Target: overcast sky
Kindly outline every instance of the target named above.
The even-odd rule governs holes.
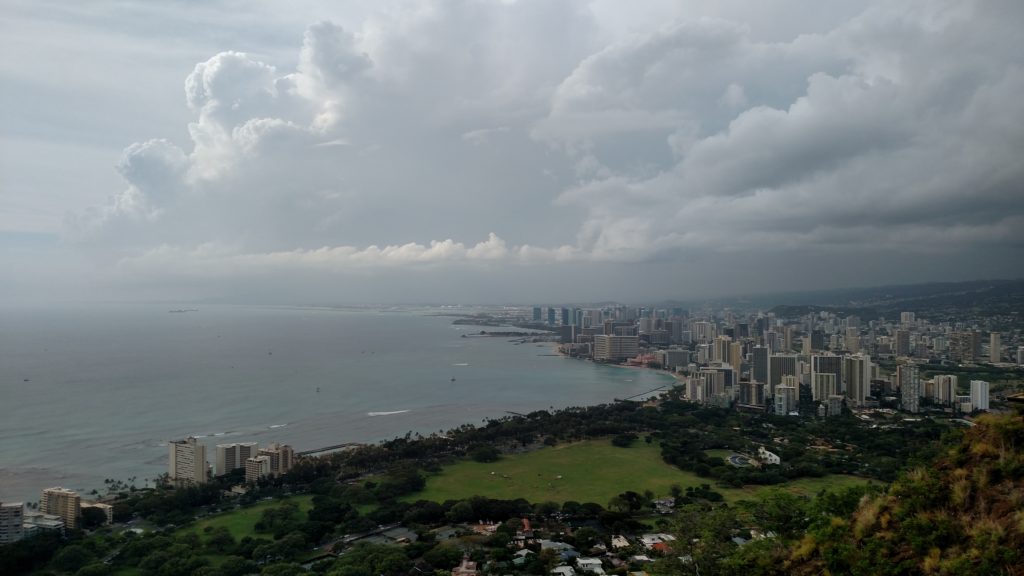
[[[0,13],[0,300],[21,301],[222,298],[276,302],[561,302],[612,299],[627,301],[1024,275],[1024,2],[1008,1],[841,2],[619,1],[252,2],[4,0]]]

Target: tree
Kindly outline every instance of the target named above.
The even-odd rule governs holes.
[[[94,507],[82,507],[81,514],[82,527],[86,529],[91,529],[99,527],[105,524],[107,520],[106,513],[101,509]]]
[[[107,576],[112,572],[109,566],[100,562],[94,562],[79,569],[75,574],[75,576]]]
[[[796,538],[804,532],[810,523],[810,504],[807,499],[782,490],[772,490],[757,503],[745,506],[754,519],[764,530],[774,532],[784,539],[789,540]]]
[[[469,456],[475,461],[484,463],[495,462],[500,458],[500,452],[492,446],[488,445],[479,445],[469,450]]]
[[[236,543],[234,538],[228,529],[222,525],[213,529],[206,540],[206,546],[218,553],[223,553],[235,547]]]
[[[95,558],[92,552],[83,546],[77,544],[73,544],[65,547],[58,552],[53,559],[52,563],[53,567],[61,571],[73,573],[91,563]]]

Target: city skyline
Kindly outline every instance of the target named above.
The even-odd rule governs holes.
[[[1022,7],[1012,2],[846,3],[778,2],[756,6],[727,2],[647,3],[643,8],[598,2],[368,3],[340,6],[252,4],[242,21],[232,4],[156,5],[138,2],[85,6],[64,2],[12,2],[4,7],[4,134],[0,141],[0,266],[15,271],[0,288],[6,302],[227,299],[268,302],[450,302],[651,300],[1020,276],[1024,210],[1020,92],[1024,52],[1016,38]]]

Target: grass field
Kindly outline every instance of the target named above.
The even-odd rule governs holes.
[[[709,456],[712,457],[726,458],[735,452],[725,449],[712,449],[703,451]]]
[[[506,456],[497,462],[488,464],[464,461],[445,467],[443,471],[428,478],[425,490],[409,496],[405,500],[425,499],[441,502],[450,499],[461,499],[476,495],[502,499],[524,498],[531,502],[563,501],[594,502],[605,506],[614,496],[628,490],[639,492],[650,490],[657,496],[669,495],[672,484],[684,488],[714,482],[665,463],[661,458],[658,445],[637,442],[630,448],[614,447],[606,440],[592,440],[543,449],[525,454]],[[857,477],[833,475],[821,478],[801,479],[776,487],[802,494],[812,495],[824,488],[839,488],[868,481]],[[730,502],[753,498],[771,487],[752,486],[739,489],[715,488]]]
[[[187,527],[182,529],[181,533],[194,532],[202,537],[205,535],[204,529],[208,526],[214,528],[225,526],[236,540],[240,539],[246,536],[255,536],[254,525],[261,518],[263,511],[268,508],[277,507],[288,501],[297,503],[301,514],[304,515],[312,506],[312,495],[300,495],[281,500],[273,500],[261,502],[249,507],[236,509],[231,511],[222,513],[202,519]]]

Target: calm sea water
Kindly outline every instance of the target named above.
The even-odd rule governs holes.
[[[166,471],[168,440],[194,435],[206,441],[211,461],[214,444],[241,441],[290,443],[299,451],[345,442],[371,442],[412,432],[428,433],[513,412],[598,403],[636,394],[670,383],[672,378],[648,371],[606,367],[552,355],[551,345],[514,344],[503,338],[460,337],[481,330],[477,327],[451,325],[452,319],[411,312],[203,305],[197,312],[169,313],[167,306],[135,305],[72,309],[0,310],[0,500],[37,500],[42,487],[61,485],[86,492],[103,486],[103,479],[136,477],[138,485]]]

